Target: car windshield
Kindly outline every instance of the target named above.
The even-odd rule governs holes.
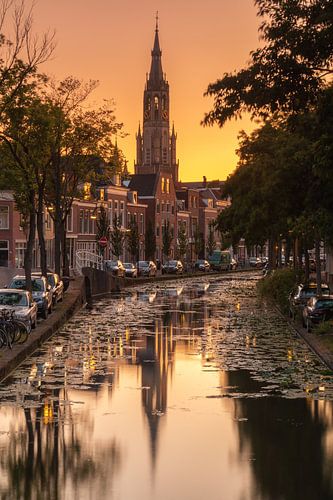
[[[107,261],[107,265],[110,267],[114,266],[118,266],[118,261]]]
[[[122,265],[126,268],[124,269],[130,269],[134,268],[134,265],[131,263],[125,263]]]
[[[319,309],[326,308],[333,309],[333,300],[318,300],[316,303],[316,308]]]
[[[149,263],[146,261],[139,261],[138,265],[140,268],[145,267],[149,267]]]
[[[172,260],[168,262],[167,261],[167,265],[169,265],[173,266],[177,265],[177,261],[176,260]]]
[[[0,305],[11,306],[27,306],[28,304],[27,297],[25,293],[7,292],[0,292]]]
[[[303,288],[301,291],[301,297],[308,298],[315,296],[317,294],[317,290],[318,289],[310,287],[312,288]],[[321,290],[321,294],[324,295],[329,295],[330,293],[329,288],[327,287],[322,287]]]
[[[44,291],[44,283],[42,279],[40,278],[35,278],[33,279],[32,280],[32,290],[33,292],[37,292]],[[9,288],[20,289],[25,289],[26,287],[26,282],[25,278],[17,278],[12,281],[9,287]]]
[[[198,260],[197,263],[200,264],[205,264],[205,260]]]

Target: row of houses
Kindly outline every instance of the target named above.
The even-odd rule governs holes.
[[[99,251],[96,235],[96,223],[101,205],[105,206],[111,230],[114,216],[117,216],[125,236],[128,231],[131,219],[136,221],[139,234],[139,246],[138,253],[140,260],[145,260],[145,235],[147,228],[147,220],[151,220],[156,235],[156,249],[155,260],[163,261],[163,225],[169,221],[172,240],[169,258],[177,256],[178,233],[180,226],[184,227],[188,245],[186,259],[191,262],[198,257],[195,248],[195,235],[198,230],[204,242],[202,256],[207,254],[206,246],[211,222],[215,220],[219,212],[227,205],[227,201],[221,200],[219,183],[214,187],[209,187],[205,179],[194,187],[189,183],[180,183],[176,185],[168,172],[159,171],[155,174],[147,174],[133,175],[131,179],[122,183],[117,175],[108,185],[98,187],[95,197],[91,196],[88,189],[82,199],[75,199],[67,219],[67,251],[71,269],[75,268],[76,252],[83,250],[95,253]],[[20,214],[16,208],[13,191],[1,191],[0,196],[0,267],[17,268],[23,267],[27,236]],[[44,215],[45,224],[44,228],[46,243],[48,265],[52,269],[54,260],[54,228],[51,214],[45,209]],[[36,239],[34,251],[33,268],[40,268],[40,258],[38,240]],[[124,261],[131,261],[125,238],[120,258]],[[113,258],[112,249],[109,244],[105,252],[105,258]],[[219,234],[214,232],[217,248],[221,245]]]

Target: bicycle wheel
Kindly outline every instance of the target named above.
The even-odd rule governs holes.
[[[6,344],[6,343],[7,336],[5,332],[1,327],[0,329],[0,348],[4,347]]]
[[[18,320],[14,320],[13,322],[18,333],[16,342],[19,344],[23,344],[27,339],[30,333],[26,325],[22,322]]]
[[[7,320],[3,326],[3,330],[4,329],[7,335],[10,346],[15,342],[17,341],[20,335],[20,333],[18,332],[13,320]]]

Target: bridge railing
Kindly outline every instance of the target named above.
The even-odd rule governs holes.
[[[76,252],[75,261],[75,269],[78,274],[82,275],[82,268],[87,267],[91,267],[102,270],[104,269],[103,257],[95,253],[83,250],[81,250]]]

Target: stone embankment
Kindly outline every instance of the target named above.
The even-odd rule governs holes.
[[[58,303],[52,314],[45,320],[40,320],[36,329],[33,330],[24,344],[14,344],[13,349],[3,348],[0,352],[0,381],[7,377],[13,370],[38,348],[42,343],[48,339],[65,324],[68,319],[78,310],[82,307],[86,300],[85,295],[84,278],[77,278],[71,282],[62,302]]]
[[[306,342],[313,352],[315,352],[320,359],[326,364],[329,369],[333,371],[333,354],[332,350],[327,347],[323,342],[324,336],[320,336],[317,334],[309,332],[299,324],[291,319],[283,315],[287,320],[292,328],[296,333],[300,337]]]

